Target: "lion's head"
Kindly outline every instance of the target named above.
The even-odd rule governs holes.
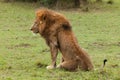
[[[58,13],[48,9],[41,9],[37,11],[36,12],[36,18],[34,23],[31,29],[31,31],[33,31],[35,33],[40,33],[41,36],[45,38],[45,37],[49,37],[47,36],[53,34],[56,35],[57,35],[57,33],[61,31],[63,28],[63,30],[67,30],[67,31],[71,30],[71,27],[67,19],[62,15]]]
[[[51,13],[53,12],[47,9],[42,9],[37,11],[36,12],[36,18],[34,23],[31,29],[31,31],[33,31],[35,33],[40,33],[41,34],[44,30],[45,28],[49,28],[55,21],[53,17],[55,17],[55,15]]]
[[[40,33],[44,30],[46,17],[45,12],[46,11],[40,10],[36,12],[36,18],[34,23],[31,29],[34,33]]]

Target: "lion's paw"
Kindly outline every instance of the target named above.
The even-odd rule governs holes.
[[[61,68],[61,64],[57,65],[56,69],[57,68]]]
[[[55,67],[51,65],[46,67],[48,69],[54,69]]]

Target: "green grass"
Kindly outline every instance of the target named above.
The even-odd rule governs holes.
[[[94,65],[95,66],[95,70],[94,71],[86,72],[82,71],[74,72],[70,72],[62,70],[57,69],[53,70],[46,70],[45,66],[50,64],[51,59],[50,56],[50,52],[43,52],[43,50],[48,49],[49,49],[45,43],[45,41],[38,35],[34,36],[30,30],[28,29],[30,29],[35,17],[34,11],[38,8],[36,4],[26,3],[4,3],[0,2],[0,80],[120,80],[120,75],[119,77],[120,71],[120,7],[120,3],[118,2],[112,5],[105,5],[104,3],[104,6],[98,10],[97,9],[93,9],[89,12],[74,11],[58,11],[61,13],[65,15],[70,21],[72,26],[73,26],[73,30],[76,36],[81,47],[85,48],[91,57]],[[107,64],[103,70],[101,68],[103,59],[108,59],[108,60]],[[60,59],[60,54],[58,57],[58,63]],[[43,66],[41,67],[37,67],[40,66],[40,62]],[[115,0],[118,1],[120,0]]]

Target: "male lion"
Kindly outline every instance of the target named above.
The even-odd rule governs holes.
[[[71,25],[70,24],[66,18],[62,15],[58,13],[51,10],[46,9],[43,9],[36,11],[36,19],[33,26],[32,26],[31,30],[35,33],[40,33],[41,36],[45,39],[47,44],[50,48],[52,60],[52,62],[50,66],[47,66],[47,69],[51,69],[56,68],[56,57],[57,59],[58,49],[62,54],[62,59],[61,63],[57,66],[59,68],[63,68],[67,70],[71,71],[75,70],[79,68],[83,70],[92,70],[93,68],[93,67],[92,63],[87,53],[79,46],[75,36],[74,36]]]

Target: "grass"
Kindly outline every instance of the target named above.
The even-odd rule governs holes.
[[[120,5],[119,0],[115,0],[118,2],[112,5],[106,5],[98,10],[97,9],[93,9],[89,12],[71,11],[61,11],[59,12],[63,14],[70,20],[72,27],[73,25],[73,30],[77,38],[80,45],[88,52],[92,59],[95,69],[94,71],[86,72],[82,71],[74,72],[70,72],[62,70],[57,69],[53,70],[46,70],[46,65],[49,65],[51,60],[50,57],[50,52],[47,50],[49,49],[45,43],[45,42],[39,35],[33,36],[32,32],[29,30],[33,22],[35,17],[34,12],[37,8],[36,4],[26,3],[4,3],[0,2],[0,80],[120,80],[120,75],[119,77],[120,71]],[[104,69],[101,69],[103,59],[108,59],[107,65],[106,65]],[[60,54],[58,57],[58,63],[60,59]]]

